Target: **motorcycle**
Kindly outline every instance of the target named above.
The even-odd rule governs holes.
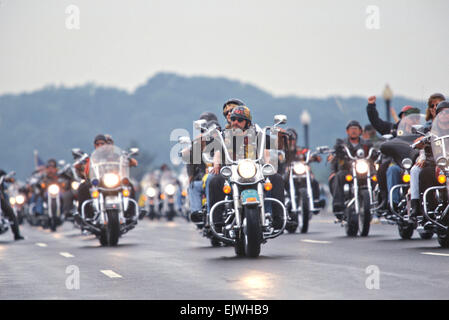
[[[313,194],[312,181],[312,172],[310,164],[313,157],[319,154],[329,152],[329,148],[324,146],[322,147],[318,147],[313,153],[310,149],[307,152],[304,160],[292,162],[289,168],[289,189],[286,195],[285,205],[288,211],[288,219],[286,229],[289,233],[294,233],[299,226],[301,233],[307,233],[310,219],[312,219],[313,214],[319,214],[320,210],[325,207],[325,200],[315,199]]]
[[[165,216],[168,222],[173,220],[177,213],[176,197],[179,187],[177,182],[171,171],[167,171],[162,173],[160,181],[160,190],[161,190],[159,206],[159,210],[162,216]]]
[[[345,198],[345,208],[343,216],[337,216],[337,223],[341,223],[345,228],[347,236],[353,237],[359,235],[364,237],[369,235],[371,219],[371,209],[374,205],[373,194],[373,183],[375,179],[375,171],[373,167],[371,158],[376,149],[371,148],[366,156],[363,149],[358,149],[355,156],[353,156],[347,146],[342,144],[345,155],[350,159],[351,172],[345,176],[344,192]]]
[[[7,201],[7,199],[3,199],[3,195],[0,198],[0,234],[2,234],[8,231],[10,226],[11,226],[9,219],[5,216],[2,209],[1,208],[1,201]],[[4,183],[12,181],[15,174],[15,172],[13,171],[9,173],[0,177],[0,193],[5,194],[5,192],[4,187],[5,189]]]
[[[423,213],[426,219],[430,222],[431,232],[436,233],[438,242],[442,248],[449,248],[449,183],[448,179],[449,175],[449,129],[448,125],[449,115],[449,109],[443,109],[436,117],[433,121],[432,128],[423,140],[430,142],[438,174],[437,181],[442,186],[436,186],[428,188],[424,193],[423,198]],[[429,205],[431,196],[436,202],[436,207],[432,209]]]
[[[8,187],[9,202],[17,218],[19,225],[23,224],[28,208],[27,207],[27,191],[25,186],[19,186],[16,182]]]
[[[225,165],[221,168],[220,173],[226,180],[222,191],[226,194],[225,199],[214,204],[210,210],[208,217],[208,222],[214,237],[226,244],[234,245],[236,256],[259,257],[261,249],[261,245],[269,239],[275,238],[282,234],[285,228],[287,220],[286,208],[282,202],[274,198],[266,197],[265,191],[271,190],[272,186],[269,177],[277,173],[273,165],[263,162],[267,131],[277,132],[279,125],[286,123],[287,119],[285,115],[278,115],[274,117],[275,123],[273,127],[265,127],[262,131],[262,141],[259,148],[255,148],[254,158],[241,152],[233,152],[233,157],[230,156],[225,140],[219,131],[214,127],[210,128],[204,127],[204,137],[215,136],[223,151],[226,161]],[[275,230],[272,224],[272,215],[264,210],[268,202],[277,203],[283,210],[282,225],[279,230]],[[222,219],[214,219],[215,212],[219,206],[224,206]],[[231,137],[230,141],[241,138],[234,136],[233,129],[223,132]],[[202,157],[207,164],[214,161],[204,152]],[[257,136],[254,132],[247,135],[247,141]],[[248,142],[244,148],[257,145],[257,143]],[[222,223],[222,230],[217,230],[218,225]]]
[[[92,185],[90,191],[92,199],[83,202],[81,209],[81,217],[83,229],[96,235],[99,241],[102,246],[116,246],[121,236],[134,228],[137,224],[139,216],[139,208],[137,202],[131,198],[131,186],[129,178],[129,158],[138,152],[138,148],[131,148],[129,152],[123,151],[115,145],[104,145],[93,152],[90,158],[89,178]],[[131,203],[133,203],[135,209],[132,215],[126,217],[126,213]],[[93,215],[88,214],[86,208],[87,204],[93,207]]]
[[[381,151],[386,153],[393,158],[393,160],[402,170],[401,177],[403,182],[392,187],[388,195],[388,202],[389,210],[381,210],[381,215],[388,224],[397,224],[399,234],[402,239],[411,239],[416,228],[422,239],[431,239],[434,233],[424,229],[424,222],[422,217],[419,217],[416,225],[410,222],[411,194],[410,193],[410,179],[411,181],[410,171],[413,166],[418,155],[418,151],[414,150],[415,146],[419,143],[411,143],[417,138],[421,136],[414,128],[422,126],[425,122],[424,115],[420,114],[412,114],[403,118],[399,124],[396,137],[392,139],[392,136],[386,136],[390,140],[381,146]],[[394,192],[399,192],[399,202],[395,205],[393,199]]]
[[[154,173],[148,173],[142,180],[141,184],[144,195],[145,202],[144,205],[145,210],[148,214],[149,219],[152,220],[156,218],[160,220],[159,208],[160,194],[158,185],[157,180]]]

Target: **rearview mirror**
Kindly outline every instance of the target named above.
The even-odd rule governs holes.
[[[190,144],[191,142],[191,141],[190,137],[186,136],[181,136],[180,138],[179,136],[178,143],[183,144]]]
[[[203,119],[199,120],[198,120],[194,122],[194,127],[196,130],[200,130],[202,129],[206,130],[207,128],[207,121]]]
[[[421,134],[424,129],[424,126],[422,125],[413,125],[412,128],[412,133],[417,134]]]
[[[287,122],[287,116],[285,115],[275,115],[274,120],[275,125],[286,124]]]
[[[129,156],[130,155],[136,155],[139,151],[139,149],[137,148],[130,148]]]

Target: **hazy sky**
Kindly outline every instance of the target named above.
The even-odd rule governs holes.
[[[133,90],[159,71],[175,72],[185,75],[199,75],[222,76],[250,83],[277,95],[293,94],[298,96],[361,95],[380,94],[388,81],[395,94],[422,99],[434,92],[449,93],[449,0],[400,0],[388,1],[338,0],[305,1],[293,0],[268,1],[264,0],[40,0],[0,0],[0,93],[31,91],[50,84],[72,86],[91,82]],[[70,5],[75,5],[79,10],[80,29],[67,29],[77,21],[66,9]],[[370,5],[379,8],[378,16],[375,11],[366,11]]]

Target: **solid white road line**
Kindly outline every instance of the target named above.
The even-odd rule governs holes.
[[[422,252],[421,254],[427,255],[442,256],[449,257],[449,254],[438,253],[428,252]]]
[[[68,258],[72,258],[75,257],[71,254],[67,252],[60,252],[59,254],[64,257]]]
[[[47,244],[43,243],[36,243],[37,246],[42,247],[47,247]]]
[[[328,241],[322,241],[316,240],[304,239],[300,241],[304,242],[309,243],[326,244],[330,244],[332,242]]]
[[[118,274],[111,270],[101,270],[101,272],[110,278],[122,278],[122,276]]]

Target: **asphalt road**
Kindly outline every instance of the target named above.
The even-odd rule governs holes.
[[[334,223],[331,214],[314,216],[307,234],[287,234],[267,242],[262,248],[261,256],[257,259],[237,258],[232,247],[212,248],[207,239],[201,237],[195,226],[179,218],[172,222],[142,220],[136,228],[121,238],[118,247],[102,247],[94,236],[84,236],[70,223],[66,223],[55,233],[26,225],[21,228],[26,240],[14,243],[11,232],[0,236],[0,299],[201,299],[441,299],[447,299],[449,295],[449,250],[440,248],[435,237],[430,240],[421,240],[416,232],[411,240],[400,240],[396,226],[373,224],[369,236],[365,238],[349,238],[345,236],[344,229]]]

